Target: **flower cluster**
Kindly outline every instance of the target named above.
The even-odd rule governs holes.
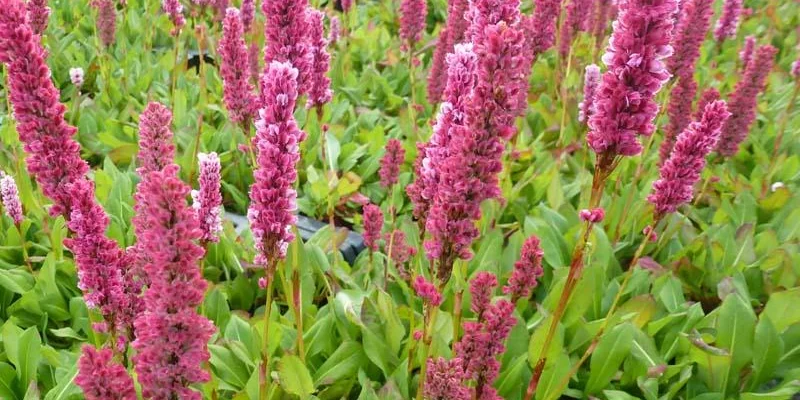
[[[534,0],[535,7],[532,16],[529,20],[531,29],[526,29],[530,34],[527,40],[531,53],[536,54],[540,54],[554,45],[555,41],[555,35],[558,19],[561,9],[561,0]]]
[[[609,69],[603,76],[596,96],[595,112],[589,120],[590,131],[587,140],[591,148],[606,160],[621,156],[631,156],[641,153],[642,146],[637,139],[637,135],[651,135],[654,129],[653,120],[658,110],[654,97],[670,76],[662,60],[673,53],[670,44],[673,25],[672,16],[676,8],[675,0],[631,0],[620,3],[619,17],[614,24],[614,31],[603,60]]]
[[[667,67],[672,74],[683,78],[694,74],[696,62],[700,54],[700,48],[705,38],[710,25],[710,19],[713,12],[713,0],[685,0],[681,11],[682,17],[676,27],[672,43],[674,52],[667,62]]]
[[[265,29],[266,44],[264,57],[266,64],[270,65],[274,62],[289,62],[297,71],[297,91],[301,94],[308,93],[312,81],[310,76],[313,62],[313,55],[307,40],[307,35],[309,30],[306,18],[307,0],[263,0],[262,9],[267,18]]]
[[[722,156],[732,156],[738,151],[739,145],[747,136],[751,125],[755,119],[758,95],[764,90],[767,76],[772,68],[777,49],[770,45],[759,46],[755,53],[754,57],[747,67],[743,75],[737,84],[735,90],[729,97],[728,108],[732,116],[726,120],[723,126],[717,150]]]
[[[387,142],[386,151],[381,161],[381,166],[379,173],[381,186],[388,188],[394,185],[398,182],[398,177],[400,170],[400,166],[403,164],[405,156],[405,152],[400,141],[396,139],[391,139]]]
[[[735,37],[738,29],[739,22],[743,9],[743,0],[725,0],[723,6],[721,15],[717,22],[714,32],[714,38],[720,43],[726,39]]]
[[[520,0],[470,0],[469,7],[466,12],[465,17],[470,23],[467,29],[465,39],[476,45],[483,40],[486,35],[486,28],[503,22],[507,25],[515,25],[520,19]]]
[[[791,74],[795,79],[800,78],[800,59],[799,59],[795,61],[794,61],[791,66]]]
[[[520,107],[519,99],[529,72],[519,70],[524,51],[525,39],[518,25],[508,25],[505,21],[486,26],[482,35],[474,37],[474,50],[477,58],[476,69],[477,79],[467,107],[464,124],[452,124],[447,158],[433,167],[438,168],[438,182],[435,196],[425,227],[432,237],[424,243],[429,258],[439,260],[437,275],[441,281],[447,281],[456,258],[467,259],[471,257],[470,245],[478,234],[473,221],[480,218],[482,200],[499,197],[498,175],[502,168],[501,158],[504,148],[504,141],[510,138],[515,132],[514,120]]]
[[[699,101],[698,99],[697,108],[694,117],[695,120],[699,120],[701,119],[707,105],[715,101],[720,100],[721,96],[718,90],[713,88],[707,88],[701,95]]]
[[[692,105],[697,89],[697,84],[692,74],[679,77],[675,86],[671,93],[667,111],[669,122],[664,130],[664,139],[659,149],[660,160],[662,164],[668,158],[677,137],[691,121]]]
[[[222,211],[221,178],[220,174],[221,168],[219,157],[215,152],[207,153],[198,153],[199,165],[199,190],[191,192],[193,200],[193,207],[200,225],[201,235],[201,243],[216,242],[219,240],[218,235],[222,230],[222,224],[221,215]]]
[[[755,36],[750,35],[745,38],[743,46],[739,53],[740,62],[745,70],[751,60],[756,44],[756,40]]]
[[[241,20],[243,28],[244,33],[250,32],[253,23],[255,19],[256,5],[256,0],[243,0],[240,7],[241,11]],[[227,9],[226,11],[226,17],[227,15]]]
[[[248,49],[243,36],[243,25],[240,12],[234,8],[228,8],[223,23],[223,35],[217,48],[222,60],[220,72],[223,80],[224,88],[224,101],[232,121],[237,123],[250,124],[258,111],[258,103],[254,94],[254,88],[250,81],[249,60]]]
[[[473,398],[469,388],[462,383],[464,379],[464,372],[460,357],[449,360],[440,357],[435,360],[431,358],[427,360],[427,365],[424,390],[424,398],[431,400],[469,400]]]
[[[705,157],[711,152],[718,141],[722,125],[730,115],[724,101],[715,101],[706,106],[701,120],[693,122],[679,136],[671,155],[662,165],[660,171],[660,177],[653,185],[653,193],[647,198],[655,207],[656,221],[664,215],[673,212],[681,205],[692,200],[694,184],[699,180],[700,174],[705,165]]]
[[[84,82],[84,76],[85,74],[83,69],[79,67],[74,68],[70,68],[69,73],[71,83],[78,88],[82,86]]]
[[[388,246],[387,253],[391,255],[392,260],[396,265],[402,276],[403,274],[405,279],[407,276],[407,272],[404,268],[403,265],[411,259],[417,252],[416,248],[407,244],[405,233],[399,229],[395,229],[394,231],[386,234],[386,238],[384,239]]]
[[[606,37],[606,33],[608,26],[608,21],[611,15],[615,13],[614,9],[617,7],[614,4],[613,0],[597,0],[592,30],[592,33],[595,39],[596,50],[600,51]]]
[[[311,82],[306,107],[308,109],[315,107],[320,107],[331,100],[333,93],[330,87],[331,83],[327,75],[329,70],[330,62],[330,56],[327,50],[328,42],[324,34],[324,13],[314,9],[307,9],[306,18],[308,26],[308,36],[313,62],[309,78]]]
[[[173,29],[172,34],[176,36],[179,32],[181,28],[185,25],[185,19],[183,15],[183,6],[179,0],[162,0],[162,8],[164,12],[168,15],[173,24]]]
[[[584,86],[584,98],[580,104],[578,120],[582,122],[588,121],[593,113],[596,92],[600,82],[600,68],[594,64],[590,64],[585,67]]]
[[[445,72],[446,74],[446,56],[452,49],[449,45],[449,34],[446,28],[441,30],[437,40],[432,59],[430,69],[428,73],[427,88],[427,94],[429,103],[434,104],[438,104],[442,99],[446,82]]]
[[[560,29],[559,48],[559,54],[562,60],[566,60],[574,37],[578,32],[588,30],[590,26],[590,15],[593,4],[592,0],[570,0],[566,7],[566,18]]]
[[[29,0],[26,4],[29,24],[35,33],[41,35],[46,30],[51,10],[48,6],[48,0]]]
[[[112,360],[113,352],[109,349],[98,350],[90,346],[84,346],[78,365],[80,373],[75,378],[75,382],[82,390],[87,400],[136,400],[137,396],[134,387],[133,381],[124,367]],[[91,374],[86,372],[91,370]]]
[[[190,188],[178,178],[178,165],[170,164],[161,170],[148,172],[144,177],[135,196],[137,213],[133,220],[137,236],[142,245],[140,249],[148,260],[144,267],[149,279],[149,287],[145,294],[145,309],[135,319],[136,340],[131,344],[136,350],[133,360],[143,396],[147,398],[160,398],[202,399],[201,393],[189,388],[191,384],[208,381],[210,375],[202,367],[209,358],[207,343],[215,329],[211,321],[197,314],[196,308],[201,304],[207,283],[202,277],[198,262],[205,252],[196,243],[201,235],[198,221],[186,200]]]
[[[97,31],[103,45],[107,47],[111,46],[115,42],[116,26],[116,4],[111,0],[92,0],[91,5],[97,9],[97,22],[96,20]]]
[[[339,38],[341,34],[341,21],[337,16],[333,16],[330,20],[328,40],[330,45],[333,45],[337,43]]]
[[[443,299],[442,296],[433,284],[427,280],[422,275],[418,275],[413,283],[413,287],[416,293],[428,306],[437,307],[441,304]]]
[[[529,297],[532,291],[538,284],[538,279],[543,275],[542,260],[543,254],[539,238],[535,236],[531,236],[525,242],[522,247],[520,259],[515,263],[513,272],[507,283],[503,288],[503,292],[510,295],[512,304],[521,298],[525,298]]]
[[[140,115],[139,126],[139,149],[138,157],[139,167],[137,170],[143,177],[147,172],[159,171],[174,162],[175,152],[175,147],[173,141],[173,134],[170,128],[172,121],[172,114],[169,109],[157,102],[150,102],[145,109]]]
[[[17,226],[23,221],[23,214],[22,205],[19,196],[17,185],[13,177],[0,172],[0,198],[6,214]]]
[[[407,44],[412,45],[420,40],[425,29],[425,23],[427,15],[427,0],[402,0],[400,7],[400,24],[399,35]]]
[[[602,208],[595,208],[590,210],[588,209],[582,209],[579,213],[579,217],[582,221],[587,222],[594,224],[602,222],[605,217],[605,210]]]
[[[477,315],[477,321],[467,321],[463,323],[464,335],[455,346],[456,357],[461,360],[464,373],[463,379],[474,381],[475,398],[482,399],[494,399],[498,398],[492,384],[499,374],[500,363],[496,358],[505,351],[504,342],[517,320],[513,317],[514,305],[507,300],[501,299],[495,303],[491,304],[491,296],[497,284],[496,276],[487,272],[481,272],[470,282],[470,292],[472,296],[472,309]]]
[[[248,217],[257,249],[256,263],[271,268],[279,259],[284,257],[287,247],[294,237],[291,227],[295,224],[296,196],[294,185],[297,178],[296,164],[299,159],[299,145],[305,137],[305,133],[299,129],[293,115],[298,92],[297,87],[298,70],[288,63],[280,62],[271,62],[261,81],[262,92],[265,102],[256,125],[257,168],[254,174],[254,183],[250,189],[251,206],[248,210]]]
[[[363,219],[364,231],[363,236],[366,247],[373,252],[378,250],[379,245],[378,241],[380,240],[383,227],[384,219],[383,213],[379,207],[373,204],[368,204],[363,207]]]

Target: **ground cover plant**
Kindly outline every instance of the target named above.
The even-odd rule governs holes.
[[[800,182],[800,60],[800,14],[793,0],[395,0],[354,2],[350,0],[103,0],[81,1],[0,0],[0,59],[3,75],[0,106],[0,399],[622,399],[790,399],[800,391],[800,200],[793,195]]]

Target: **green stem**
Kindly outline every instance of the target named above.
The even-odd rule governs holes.
[[[408,64],[410,88],[410,98],[408,104],[408,110],[414,136],[417,141],[421,143],[422,139],[420,136],[416,121],[416,112],[414,108],[416,94],[416,80],[414,64],[413,62],[414,58],[414,49],[413,42],[409,39],[408,48]]]
[[[270,362],[269,341],[269,325],[273,300],[272,295],[274,279],[274,268],[268,268],[266,277],[267,281],[265,309],[265,317],[264,330],[262,338],[262,361],[260,377],[260,399],[265,400],[268,398],[269,380],[269,366]]]
[[[416,397],[417,400],[422,400],[423,396],[425,380],[427,372],[427,361],[432,339],[431,335],[438,308],[434,307],[426,306],[424,319],[423,342],[421,348],[422,355],[421,360],[420,376],[418,382],[418,387]]]

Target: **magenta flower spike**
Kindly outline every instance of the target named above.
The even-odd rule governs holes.
[[[48,0],[29,0],[26,4],[29,23],[34,33],[41,35],[46,30],[51,10],[48,6]]]
[[[400,141],[396,139],[391,139],[387,142],[386,151],[381,161],[381,167],[379,171],[380,181],[381,186],[385,188],[389,188],[397,183],[401,165],[404,164],[405,152]]]
[[[672,42],[674,52],[667,62],[667,67],[672,74],[683,78],[694,74],[696,63],[700,55],[700,48],[707,34],[710,24],[710,20],[713,13],[713,0],[684,0],[681,13],[683,15],[676,27]]]
[[[587,122],[593,113],[596,92],[599,85],[601,76],[599,67],[593,63],[585,67],[584,86],[584,98],[580,104],[578,120],[581,122]]]
[[[698,101],[694,117],[695,120],[699,120],[701,119],[707,105],[715,101],[720,100],[721,96],[718,90],[713,88],[707,88],[701,95]]]
[[[254,41],[249,44],[248,49],[248,65],[250,76],[251,83],[258,84],[260,79],[261,69],[260,61],[261,57],[261,49],[259,45]],[[258,107],[256,107],[256,115],[257,111]]]
[[[507,283],[503,288],[503,292],[510,295],[512,304],[521,298],[527,298],[538,284],[538,280],[543,274],[542,262],[543,252],[541,248],[539,237],[531,236],[524,242],[521,252],[520,259],[515,263],[513,272]]]
[[[799,59],[793,62],[791,66],[791,74],[795,79],[800,78],[800,57]]]
[[[328,40],[330,45],[335,45],[338,41],[341,34],[341,21],[338,16],[333,16],[330,20]]]
[[[434,308],[440,306],[443,299],[441,295],[434,284],[430,282],[422,275],[418,275],[413,284],[413,288],[418,296],[421,298],[426,305]]]
[[[466,32],[470,24],[465,15],[469,7],[469,0],[448,0],[448,7],[447,20],[444,30],[447,31],[447,54],[451,53],[456,45],[460,44],[465,41]]]
[[[91,346],[83,346],[82,355],[79,360],[79,372],[74,381],[82,390],[86,400],[136,400],[137,397],[133,382],[125,367],[113,361],[113,353],[109,348],[98,350]]]
[[[552,47],[555,42],[555,34],[558,20],[561,10],[561,4],[562,0],[534,0],[535,8],[530,20],[531,26],[529,30],[531,34],[528,41],[530,45],[532,54],[540,54]]]
[[[250,81],[251,76],[248,49],[243,36],[244,32],[239,10],[232,8],[228,8],[223,23],[223,35],[218,46],[218,51],[222,59],[221,72],[223,83],[225,105],[229,112],[230,120],[248,127],[258,112],[258,102],[254,93],[254,88]]]
[[[297,177],[296,164],[300,158],[299,145],[305,138],[305,133],[299,129],[293,115],[298,94],[297,87],[298,71],[291,64],[282,62],[273,62],[268,65],[266,73],[262,76],[261,89],[265,104],[256,123],[257,168],[254,174],[254,182],[250,189],[251,206],[248,210],[248,216],[257,252],[255,262],[266,267],[269,273],[279,260],[285,257],[287,246],[295,238],[291,228],[296,223],[296,192],[293,187]]]
[[[377,205],[372,204],[368,204],[363,207],[363,221],[364,229],[363,236],[366,247],[370,249],[373,252],[378,251],[379,241],[381,237],[381,232],[383,228],[384,218],[382,211]]]
[[[570,0],[566,7],[566,18],[560,29],[559,48],[559,54],[562,59],[566,60],[575,36],[578,32],[590,29],[590,18],[591,10],[593,5],[592,0]]]
[[[746,69],[752,58],[753,53],[755,49],[756,44],[756,40],[755,36],[750,35],[745,38],[743,46],[739,53],[740,60],[744,70]]]
[[[688,126],[691,121],[693,101],[696,95],[697,87],[693,74],[680,77],[677,82],[671,93],[667,111],[669,122],[664,131],[664,139],[659,149],[660,161],[661,164],[666,161],[679,134]]]
[[[648,197],[648,201],[654,205],[656,222],[665,215],[676,211],[679,206],[692,200],[694,187],[705,165],[705,158],[715,147],[719,139],[721,126],[730,115],[724,101],[716,101],[707,105],[704,110],[702,119],[694,122],[681,133],[670,156],[663,164],[660,169],[660,178],[654,182],[652,194]]]
[[[251,29],[255,19],[256,5],[256,0],[242,0],[241,7],[241,18],[244,34],[248,33]],[[227,15],[227,9],[226,11],[226,17]]]
[[[456,258],[469,259],[472,255],[470,247],[478,233],[473,221],[480,218],[480,205],[483,200],[499,197],[498,175],[502,168],[501,158],[504,148],[504,141],[509,139],[515,132],[514,120],[521,107],[519,99],[529,72],[520,70],[521,61],[524,56],[525,38],[520,28],[501,22],[486,27],[482,35],[476,37],[475,45],[477,81],[467,106],[465,124],[452,124],[447,158],[433,168],[438,168],[438,183],[435,197],[426,222],[426,230],[431,233],[431,238],[424,243],[429,258],[438,260],[438,277],[440,281],[447,281]]]
[[[726,39],[735,37],[738,27],[743,9],[743,0],[724,0],[721,14],[715,26],[714,35],[715,40],[720,44]]]
[[[433,127],[433,134],[428,143],[420,148],[415,169],[416,179],[406,190],[414,205],[413,215],[420,220],[425,220],[436,193],[441,166],[448,157],[449,145],[454,125],[461,125],[465,123],[466,108],[477,78],[476,71],[477,58],[473,50],[472,43],[455,45],[453,53],[447,55],[448,71],[444,102],[440,105],[440,109]]]
[[[15,180],[11,175],[7,175],[0,173],[0,197],[7,216],[12,219],[15,225],[20,225],[23,219],[23,212],[18,190]]]
[[[435,360],[431,358],[427,360],[427,365],[424,390],[424,398],[432,400],[472,400],[472,395],[470,389],[463,384],[464,374],[463,367],[460,358],[455,358],[448,360],[440,357]]]
[[[612,37],[603,60],[609,68],[602,78],[596,97],[595,112],[589,120],[590,131],[586,137],[590,146],[601,158],[599,165],[610,165],[617,156],[631,156],[639,154],[643,149],[636,136],[641,135],[649,136],[654,130],[653,120],[659,108],[653,97],[670,77],[663,60],[673,53],[670,45],[673,23],[672,16],[676,8],[675,0],[630,0],[620,3],[619,15],[615,23]]]
[[[400,7],[400,21],[399,36],[407,45],[412,46],[421,39],[425,29],[425,22],[427,15],[427,0],[402,0]]]
[[[608,21],[614,8],[615,8],[612,3],[613,0],[596,0],[596,7],[592,29],[592,33],[595,39],[595,45],[597,50],[601,50],[605,39],[608,26]]]
[[[428,76],[427,93],[429,103],[435,105],[439,103],[442,99],[446,83],[446,56],[451,50],[447,28],[441,30],[434,51]]]
[[[486,28],[503,22],[508,26],[515,26],[520,20],[520,0],[469,0],[469,7],[466,12],[465,17],[470,23],[467,29],[465,39],[476,45],[480,41],[486,36]]]
[[[180,31],[185,24],[185,19],[183,15],[183,6],[180,2],[180,0],[162,0],[162,9],[169,17],[173,24],[172,36],[177,36]]]
[[[498,300],[495,304],[491,304],[490,299],[497,282],[493,274],[484,271],[477,274],[470,284],[470,291],[472,295],[472,309],[477,315],[477,321],[468,321],[463,324],[464,334],[460,341],[455,345],[456,358],[462,362],[465,380],[472,380],[474,384],[474,398],[483,399],[499,399],[498,395],[492,385],[499,373],[500,363],[496,358],[505,351],[504,343],[516,321],[513,315],[514,305],[505,299]]]
[[[140,116],[139,125],[139,152],[137,157],[139,164],[138,172],[143,177],[148,173],[162,170],[165,167],[173,163],[175,155],[175,147],[173,141],[173,134],[170,128],[172,121],[172,115],[171,111],[159,103],[155,102],[150,102]]]
[[[344,13],[348,13],[351,9],[353,5],[353,0],[341,0],[340,3],[342,10]]]
[[[413,257],[417,253],[416,248],[412,247],[407,244],[405,233],[401,229],[396,229],[390,233],[387,233],[384,240],[388,247],[387,254],[390,254],[393,261],[399,268]]]
[[[193,200],[192,204],[199,222],[202,234],[200,239],[201,243],[215,242],[219,241],[218,235],[222,230],[222,221],[221,217],[222,211],[221,178],[221,166],[219,158],[215,152],[207,153],[198,153],[199,165],[199,190],[191,192]]]
[[[273,61],[290,63],[298,72],[296,80],[299,94],[307,94],[310,89],[312,82],[310,77],[314,60],[307,36],[309,31],[306,19],[306,10],[308,6],[308,0],[263,0],[262,9],[267,19],[265,30],[266,44],[264,58],[266,64],[270,65]]]
[[[729,97],[728,108],[732,116],[726,120],[723,126],[717,150],[722,155],[728,157],[735,155],[738,151],[740,143],[744,141],[756,116],[756,110],[758,95],[765,89],[767,77],[772,68],[777,49],[769,45],[759,46],[752,60],[748,65],[734,91]]]
[[[63,215],[73,236],[64,242],[72,252],[78,269],[78,283],[90,308],[99,310],[105,320],[106,330],[122,339],[126,338],[131,324],[130,313],[135,311],[136,283],[126,281],[130,261],[116,244],[105,236],[109,218],[95,199],[93,186],[86,177],[88,166],[80,157],[80,146],[72,137],[77,130],[65,122],[64,115],[66,107],[59,102],[59,93],[50,79],[51,72],[44,59],[46,52],[26,21],[26,11],[24,3],[18,0],[0,0],[0,60],[8,65],[9,97],[13,107],[19,136],[24,145],[29,173],[36,181],[44,194],[54,202],[49,211],[52,216]]]
[[[202,277],[198,262],[205,252],[197,243],[202,234],[199,223],[186,199],[191,188],[178,178],[178,166],[172,163],[161,170],[147,173],[139,185],[135,196],[137,213],[133,220],[136,233],[142,245],[141,250],[147,260],[144,269],[149,279],[149,286],[145,294],[145,309],[135,319],[136,338],[132,345],[136,351],[133,360],[143,396],[147,398],[170,399],[201,399],[203,395],[189,387],[193,384],[205,382],[211,377],[202,365],[210,359],[207,344],[214,330],[213,323],[197,313],[196,309],[202,302],[207,284]]]
[[[97,11],[96,29],[102,43],[106,47],[110,47],[115,42],[116,26],[116,4],[111,0],[92,0],[91,5],[98,10]]]
[[[324,30],[324,13],[318,10],[309,8],[306,14],[306,18],[308,25],[308,37],[310,45],[313,62],[310,75],[310,88],[306,105],[307,109],[319,107],[331,101],[333,93],[331,89],[331,82],[327,75],[330,67],[330,56],[327,49],[328,41],[325,37]]]

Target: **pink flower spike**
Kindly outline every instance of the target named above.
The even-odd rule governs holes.
[[[498,284],[496,276],[490,272],[482,271],[475,275],[470,282],[470,287],[469,289],[472,296],[471,309],[477,315],[479,320],[481,319],[483,314],[491,306],[491,300],[494,290]]]
[[[306,18],[308,26],[308,36],[313,62],[310,77],[311,82],[306,107],[308,109],[319,107],[331,101],[333,93],[331,89],[331,82],[327,75],[330,67],[330,56],[327,50],[328,42],[324,34],[324,13],[318,10],[312,9],[307,9],[306,14]]]
[[[51,10],[48,6],[48,0],[28,0],[27,5],[27,11],[29,23],[34,33],[42,35],[48,26],[48,21],[51,11]]]
[[[424,398],[431,400],[472,400],[472,395],[470,389],[463,383],[464,375],[461,359],[457,358],[449,360],[440,357],[435,360],[431,358],[427,360],[427,365],[424,390]]]
[[[199,191],[192,191],[193,203],[193,207],[199,222],[202,233],[201,242],[219,242],[218,236],[222,229],[222,221],[221,217],[222,211],[221,180],[220,174],[221,168],[219,157],[215,152],[207,153],[198,153],[199,165]]]
[[[649,136],[654,130],[653,120],[659,108],[653,97],[671,76],[662,61],[673,53],[670,45],[673,25],[672,17],[676,9],[675,0],[628,0],[619,4],[620,9],[611,40],[603,59],[608,68],[603,77],[596,96],[595,112],[589,120],[590,131],[586,138],[592,150],[607,160],[620,156],[631,156],[639,154],[642,149],[636,135]]]
[[[562,60],[566,60],[575,36],[578,32],[588,30],[590,26],[589,22],[589,18],[593,5],[592,0],[570,0],[566,7],[566,18],[560,29],[559,48],[559,54]]]
[[[667,112],[669,118],[669,122],[664,130],[664,139],[659,149],[660,161],[660,166],[667,159],[678,136],[691,122],[692,108],[692,104],[696,94],[697,88],[697,84],[692,73],[688,75],[680,77],[677,82],[670,95]]]
[[[256,0],[242,0],[241,7],[241,19],[244,33],[250,32],[253,23],[255,19]],[[226,14],[227,16],[227,9]]]
[[[431,63],[428,79],[427,94],[429,103],[434,105],[441,102],[446,83],[446,55],[451,51],[447,28],[442,29],[437,40]]]
[[[753,59],[748,65],[737,85],[734,92],[729,96],[728,108],[732,116],[726,120],[723,126],[717,150],[722,155],[728,157],[735,155],[738,151],[740,143],[744,141],[756,116],[756,110],[758,95],[765,90],[767,77],[772,68],[777,49],[770,45],[758,46]]]
[[[583,122],[588,121],[593,112],[596,92],[600,82],[600,69],[596,64],[591,64],[585,67],[584,88],[584,97],[580,105],[578,121]]]
[[[513,272],[507,283],[503,288],[504,294],[510,294],[512,303],[521,298],[525,298],[529,297],[532,291],[538,284],[538,280],[544,273],[542,266],[543,251],[541,247],[539,238],[535,236],[531,236],[524,242],[521,252],[520,259],[515,263]]]
[[[244,33],[239,11],[234,8],[228,8],[223,23],[223,35],[218,46],[218,51],[222,59],[221,72],[224,88],[224,100],[232,122],[250,124],[258,112],[258,102],[254,93],[254,88],[250,81],[251,69],[249,58],[248,49],[243,36]]]
[[[399,35],[406,43],[412,45],[420,40],[425,30],[425,22],[427,15],[427,0],[402,0],[400,7],[400,24]]]
[[[340,3],[342,10],[345,14],[349,12],[351,9],[353,4],[353,0],[341,0]]]
[[[390,254],[394,263],[400,268],[412,257],[416,254],[416,249],[407,244],[405,233],[401,229],[396,229],[390,233],[387,233],[384,240],[388,247],[387,254]]]
[[[380,181],[382,187],[389,188],[397,183],[401,165],[404,164],[405,152],[400,141],[396,139],[391,139],[387,142],[386,151],[381,161],[381,167],[379,171]]]
[[[676,27],[672,43],[674,52],[667,62],[668,68],[671,73],[682,78],[694,75],[695,65],[700,55],[700,48],[707,34],[710,24],[710,20],[713,13],[713,0],[684,0],[681,11],[682,17]]]
[[[717,22],[714,32],[714,37],[720,45],[726,39],[735,37],[737,32],[741,14],[743,9],[743,0],[724,0],[724,2],[721,15]]]
[[[381,237],[381,232],[383,228],[384,218],[383,214],[379,207],[373,204],[369,204],[363,207],[363,219],[364,231],[363,236],[366,246],[373,252],[378,251],[378,242]]]
[[[701,120],[694,122],[681,133],[669,158],[662,166],[660,170],[660,177],[653,185],[653,193],[647,198],[655,207],[655,217],[657,221],[666,214],[675,212],[680,205],[687,203],[692,199],[694,187],[705,165],[705,158],[715,147],[719,138],[721,127],[730,114],[724,101],[715,101],[706,106]]]
[[[305,138],[305,133],[299,129],[293,114],[298,94],[297,87],[298,71],[289,63],[271,62],[261,81],[261,92],[265,100],[264,107],[256,124],[257,168],[254,174],[254,182],[250,189],[251,204],[248,210],[248,216],[257,252],[255,262],[269,269],[280,259],[285,257],[287,247],[295,238],[292,228],[296,221],[296,192],[293,187],[297,177],[296,163],[300,160],[299,145]]]
[[[264,59],[268,66],[274,61],[290,63],[297,71],[297,91],[301,94],[306,94],[310,90],[311,82],[310,76],[312,69],[313,57],[307,36],[309,32],[306,16],[306,10],[308,6],[308,0],[263,0],[262,9],[267,19],[265,26],[265,33],[266,43]]]
[[[338,41],[341,34],[341,21],[338,16],[333,16],[330,20],[328,40],[330,45],[335,45]]]
[[[84,81],[84,70],[79,67],[69,69],[70,80],[73,85],[79,88],[83,85]]]
[[[796,79],[800,79],[800,57],[798,60],[794,61],[791,65],[791,75]]]
[[[111,0],[92,0],[91,5],[97,9],[97,22],[96,20],[97,31],[102,43],[106,47],[110,47],[115,42],[116,26],[116,4]]]
[[[703,114],[707,105],[721,98],[721,96],[718,90],[713,88],[707,88],[701,95],[699,100],[697,104],[696,110],[693,117],[696,121],[702,119]]]
[[[756,44],[756,40],[755,36],[750,35],[745,38],[743,46],[739,53],[739,57],[744,70],[746,69],[752,58],[753,53],[755,49]]]
[[[561,6],[562,0],[534,0],[535,8],[532,15],[531,21],[532,29],[529,30],[532,34],[528,41],[531,47],[530,51],[535,54],[540,54],[552,47],[555,42],[555,34],[559,15],[561,11]]]
[[[137,397],[133,382],[124,366],[114,361],[112,350],[108,348],[98,350],[91,346],[87,345],[82,348],[82,352],[79,362],[79,372],[74,381],[82,390],[86,400],[136,400]]]
[[[183,15],[183,7],[179,0],[162,0],[162,9],[169,17],[172,22],[174,27],[172,31],[172,36],[177,36],[180,30],[185,24],[185,19]]]
[[[19,225],[23,219],[23,212],[17,186],[14,178],[10,175],[5,175],[0,172],[0,195],[6,215],[13,220],[16,225]]]
[[[417,295],[422,298],[425,304],[432,307],[438,307],[442,302],[442,296],[433,284],[426,280],[424,276],[418,275],[413,283],[413,287]]]
[[[178,167],[174,163],[159,171],[148,173],[140,184],[135,197],[137,214],[134,219],[137,236],[142,243],[141,250],[148,261],[143,267],[150,281],[145,297],[145,310],[137,316],[135,321],[136,339],[132,344],[136,351],[133,360],[143,396],[147,398],[174,398],[200,400],[202,395],[190,387],[194,383],[206,382],[210,376],[203,366],[209,359],[207,344],[214,330],[213,324],[206,318],[197,314],[196,308],[201,304],[207,284],[202,277],[198,263],[205,251],[195,243],[202,237],[198,221],[186,200],[190,188],[178,178]]]
[[[165,167],[173,163],[175,155],[175,147],[173,143],[173,134],[170,128],[172,121],[172,115],[171,111],[159,103],[155,102],[150,102],[140,116],[139,125],[139,152],[137,157],[140,165],[137,170],[142,177],[148,173],[162,170]]]

